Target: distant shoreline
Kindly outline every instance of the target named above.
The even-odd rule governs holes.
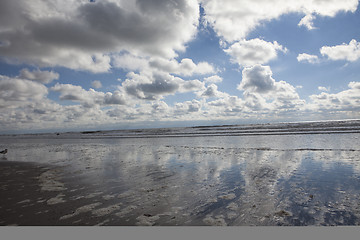
[[[0,135],[0,138],[14,137],[31,138],[35,137],[52,138],[81,138],[85,139],[90,138],[147,138],[170,137],[201,137],[224,136],[241,136],[274,135],[287,135],[310,134],[333,134],[356,133],[360,133],[360,120],[356,119],[357,120],[342,120],[320,121],[286,122],[274,123],[252,124],[226,125],[202,126],[185,127],[163,128],[126,129],[122,130],[104,130],[69,132],[37,133],[25,134],[6,134]]]

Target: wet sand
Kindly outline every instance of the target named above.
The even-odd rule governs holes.
[[[98,131],[96,137],[91,137],[92,132],[69,137],[58,135],[45,137],[43,135],[0,137],[0,145],[9,149],[8,155],[0,156],[0,225],[46,226],[69,225],[164,226],[289,226],[299,226],[360,225],[360,133],[293,134],[283,135],[213,136],[184,136],[180,138],[165,136],[158,138],[101,138]]]

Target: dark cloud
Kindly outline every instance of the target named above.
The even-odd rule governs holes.
[[[177,92],[185,92],[196,91],[203,88],[204,84],[198,80],[193,80],[185,81],[182,79],[163,72],[148,72],[139,74],[133,73],[128,73],[128,79],[123,82],[122,87],[127,94],[134,96],[140,99],[149,100],[157,100],[162,98],[167,95],[175,94]]]
[[[0,55],[10,61],[17,61],[47,66],[62,66],[74,69],[88,70],[94,72],[104,72],[110,69],[110,58],[104,55],[114,52],[119,52],[124,50],[145,55],[159,55],[169,57],[175,57],[177,52],[185,49],[184,44],[193,37],[197,29],[199,11],[198,4],[195,0],[188,1],[184,0],[169,1],[165,0],[153,1],[126,1],[122,2],[104,1],[93,2],[69,0],[65,3],[57,2],[47,2],[37,1],[33,4],[23,0],[19,1],[1,1],[0,10],[0,38],[1,44]]]
[[[32,72],[25,68],[24,70],[23,68],[20,72],[19,78],[35,81],[45,84],[49,83],[59,78],[59,74],[55,72],[51,71],[44,71],[36,70],[32,71]]]

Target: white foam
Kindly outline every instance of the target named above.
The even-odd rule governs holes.
[[[94,226],[102,226],[111,221],[108,219],[104,220],[104,221],[97,224]]]
[[[128,206],[120,211],[121,212],[116,213],[115,215],[119,217],[125,217],[123,216],[131,212],[136,209],[137,209],[137,206],[131,205],[129,206]]]
[[[235,212],[232,211],[227,214],[228,219],[233,219],[237,217],[239,215]]]
[[[61,191],[66,190],[63,183],[59,181],[59,177],[56,175],[54,170],[50,170],[41,174],[38,178],[38,179],[40,182],[40,186],[42,191]]]
[[[233,202],[232,202],[226,207],[229,209],[235,211],[239,209],[237,208],[239,208],[237,204]]]
[[[81,207],[77,208],[73,214],[69,214],[61,217],[59,220],[63,220],[66,219],[79,215],[79,214],[91,211],[96,207],[102,204],[99,202],[95,202],[97,203],[88,204],[90,205],[85,205]]]
[[[121,203],[117,203],[119,204],[115,204],[104,208],[102,208],[92,211],[92,214],[98,216],[104,216],[113,212],[120,209]]]
[[[236,196],[234,193],[232,193],[228,194],[219,196],[219,198],[223,199],[230,200],[234,199]]]
[[[218,201],[217,198],[211,198],[207,200],[207,203],[216,203]]]
[[[208,215],[207,217],[203,219],[203,222],[209,225],[214,226],[227,226],[227,224],[225,220],[223,215],[219,215],[215,216],[215,218],[213,218],[213,217]]]
[[[104,192],[94,192],[96,193],[92,193],[84,197],[87,199],[95,197],[103,193]]]
[[[58,194],[57,196],[48,200],[47,199],[47,204],[49,205],[53,205],[65,202],[67,202],[62,198],[66,195],[62,194]]]
[[[134,191],[129,191],[131,190],[127,191],[123,193],[116,195],[118,196],[116,197],[121,199],[122,198],[126,198],[131,196],[135,194]]]
[[[153,226],[155,223],[160,217],[158,215],[152,216],[148,216],[142,215],[136,218],[139,221],[136,224],[136,225],[141,226]]]
[[[26,199],[26,200],[21,201],[16,204],[19,204],[28,203],[32,201],[30,199]]]
[[[105,200],[110,200],[114,198],[116,196],[112,195],[106,195],[101,197]]]

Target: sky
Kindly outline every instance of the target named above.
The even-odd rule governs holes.
[[[0,133],[21,133],[40,132],[188,126],[223,124],[238,124],[353,119],[360,119],[360,13],[358,0],[302,0],[145,0],[31,0],[0,0]]]

